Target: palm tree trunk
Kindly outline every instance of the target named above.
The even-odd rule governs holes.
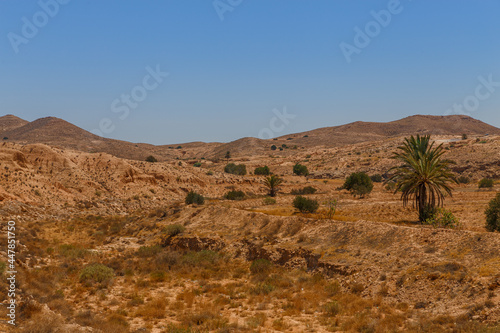
[[[424,222],[425,218],[426,202],[426,190],[425,185],[419,187],[419,199],[418,206],[419,204],[418,210],[419,208],[419,220],[420,222]]]

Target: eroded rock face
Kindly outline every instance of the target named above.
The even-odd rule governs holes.
[[[229,245],[222,240],[204,237],[175,236],[177,237],[165,237],[161,242],[161,246],[179,250],[200,251],[204,250],[221,251],[226,251],[236,257],[240,257],[246,260],[251,261],[259,259],[265,259],[277,265],[293,268],[302,268],[311,271],[317,271],[329,276],[337,274],[347,276],[355,272],[351,267],[339,264],[326,263],[320,260],[321,255],[300,247],[296,249],[288,249],[277,247],[271,247],[265,248],[246,239],[236,241]]]

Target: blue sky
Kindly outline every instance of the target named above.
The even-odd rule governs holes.
[[[13,114],[31,121],[44,116],[56,116],[107,137],[131,141],[161,144],[195,141],[229,141],[246,136],[279,135],[358,121],[389,121],[415,114],[440,115],[463,112],[500,128],[500,1],[443,1],[403,0],[399,1],[263,0],[197,0],[147,1],[109,0],[105,1],[59,0],[26,1],[3,0],[0,4],[0,106],[2,114]],[[291,115],[284,123],[275,116],[284,110]],[[157,81],[150,73],[158,70],[162,73]]]

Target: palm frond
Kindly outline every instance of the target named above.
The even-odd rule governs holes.
[[[420,219],[423,218],[422,214],[425,207],[431,207],[442,206],[447,195],[452,196],[452,189],[448,183],[458,182],[449,167],[453,162],[442,158],[444,151],[442,144],[435,146],[435,142],[430,142],[430,136],[422,136],[418,135],[415,137],[405,138],[403,145],[398,147],[399,151],[395,152],[392,158],[402,163],[390,169],[393,174],[386,182],[392,181],[396,183],[395,189],[395,193],[401,191],[401,198],[405,207],[412,201],[414,207],[418,209]]]

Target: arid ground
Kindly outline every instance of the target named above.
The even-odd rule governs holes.
[[[115,142],[92,146],[94,138],[69,140],[80,130],[49,119],[50,126],[63,126],[69,134],[58,142],[39,125],[2,117],[3,141],[0,145],[0,212],[2,216],[2,235],[7,235],[7,220],[16,222],[17,310],[17,329],[0,322],[0,331],[41,332],[500,332],[500,233],[486,232],[484,211],[500,185],[487,190],[477,188],[480,178],[500,179],[500,130],[463,118],[461,127],[436,119],[424,124],[438,145],[442,143],[456,175],[469,178],[469,184],[455,184],[452,197],[447,197],[444,206],[460,220],[459,228],[449,229],[421,225],[413,206],[403,207],[399,193],[394,193],[379,181],[370,195],[362,199],[341,188],[346,176],[356,171],[384,175],[397,163],[390,158],[414,125],[386,125],[384,133],[375,132],[373,123],[355,123],[349,127],[324,129],[268,140],[244,139],[229,143],[141,146],[139,153],[129,153],[136,144]],[[306,196],[321,204],[317,213],[300,213],[291,205],[295,195],[290,193],[309,186],[318,190]],[[262,176],[252,174],[255,168],[265,166],[285,180],[274,201],[268,199]],[[7,300],[7,238],[0,237],[1,300]],[[245,164],[248,174],[240,176],[223,172],[226,163]],[[206,197],[203,205],[187,205],[184,201],[188,191],[195,191]],[[310,173],[307,177],[292,174],[295,163],[306,165]],[[244,200],[228,200],[223,197],[230,190],[244,191]],[[158,157],[159,163],[144,162],[143,152]],[[329,201],[338,202],[334,214],[328,212]],[[1,307],[3,319],[7,308]]]

